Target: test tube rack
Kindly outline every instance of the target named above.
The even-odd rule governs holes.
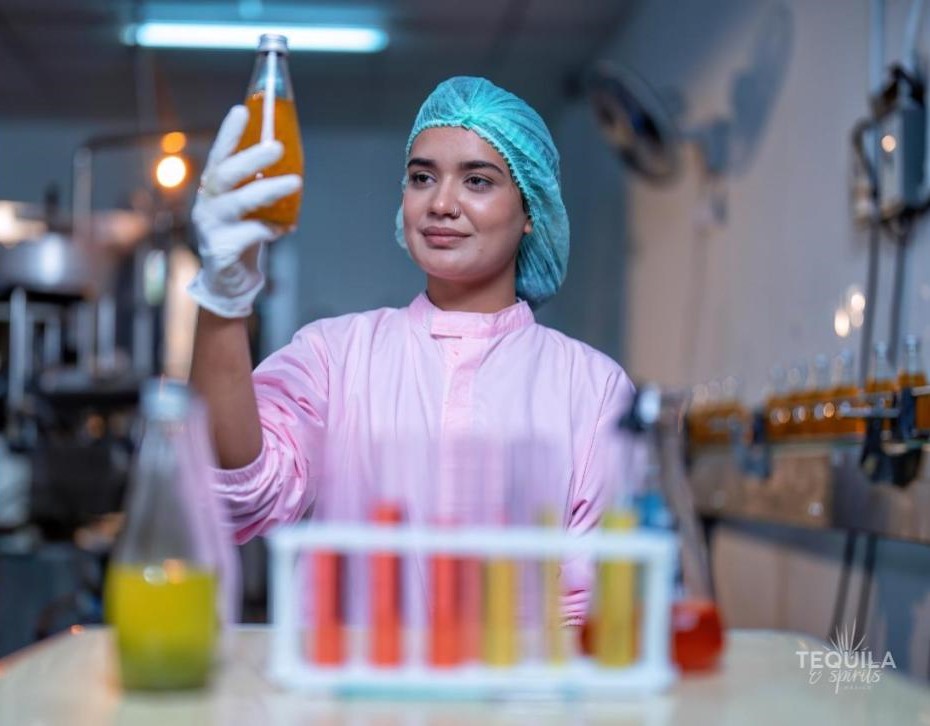
[[[330,697],[475,698],[481,699],[522,697],[615,699],[639,697],[665,690],[676,678],[670,659],[670,617],[678,544],[672,533],[653,530],[596,531],[580,536],[548,527],[460,527],[455,529],[309,522],[282,527],[270,534],[272,637],[268,677],[282,687]],[[623,562],[635,565],[640,573],[637,604],[641,615],[630,624],[636,632],[637,649],[633,660],[623,667],[606,667],[589,658],[577,655],[559,663],[529,658],[508,667],[469,662],[450,667],[435,667],[414,656],[396,667],[375,666],[360,658],[349,658],[345,663],[331,666],[311,662],[303,647],[306,624],[302,621],[301,594],[304,590],[299,561],[314,552],[411,557],[443,556],[544,562],[582,556],[597,562]]]

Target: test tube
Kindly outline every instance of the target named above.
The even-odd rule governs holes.
[[[433,666],[446,667],[457,665],[462,661],[460,604],[459,577],[460,563],[457,557],[440,554],[431,555],[429,566],[431,605],[429,628],[429,661]]]
[[[543,560],[541,564],[542,574],[542,610],[543,644],[545,659],[551,663],[563,663],[566,659],[564,636],[562,625],[561,604],[560,563],[557,558],[549,558]],[[540,523],[542,527],[553,530],[559,525],[554,510],[550,508],[545,508],[540,515]]]
[[[512,560],[493,558],[485,565],[485,611],[484,634],[484,659],[487,664],[497,666],[506,666],[515,664],[518,659],[517,589],[517,563]]]
[[[515,665],[520,657],[519,603],[518,598],[519,563],[511,557],[490,557],[484,566],[484,605],[483,660],[488,665],[501,667]],[[494,528],[503,531],[509,526],[526,519],[528,502],[525,496],[526,491],[502,452],[494,452],[498,456],[489,456],[485,463],[484,519]]]
[[[480,661],[482,656],[483,622],[482,614],[483,606],[483,576],[481,559],[477,557],[462,557],[459,561],[459,574],[461,589],[461,656],[463,661],[468,662]]]
[[[635,658],[634,590],[634,564],[624,561],[606,560],[598,563],[595,602],[594,635],[594,656],[600,665],[610,667],[621,667],[631,664]],[[617,508],[603,515],[602,526],[605,530],[616,532],[631,530],[636,522],[631,510]]]
[[[371,555],[370,570],[371,582],[369,595],[371,600],[370,660],[373,664],[381,666],[395,666],[401,663],[401,631],[402,623],[401,606],[401,559],[397,554],[383,553],[375,553]],[[398,525],[402,520],[402,511],[399,504],[392,502],[382,502],[375,507],[372,518],[376,524],[389,525]]]
[[[343,663],[345,658],[345,636],[343,592],[344,558],[338,552],[320,551],[313,554],[313,587],[315,630],[314,649],[314,661],[322,665],[335,665]]]

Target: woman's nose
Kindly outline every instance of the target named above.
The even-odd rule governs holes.
[[[430,212],[437,216],[456,216],[456,211],[458,207],[453,189],[451,188],[451,184],[446,183],[437,185],[431,201]]]

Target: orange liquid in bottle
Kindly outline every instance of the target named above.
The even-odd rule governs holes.
[[[841,435],[865,433],[865,421],[861,419],[840,416],[840,408],[843,403],[848,403],[854,408],[862,403],[859,390],[855,385],[840,385],[833,388],[831,396],[835,409],[831,433]]]
[[[790,420],[791,413],[787,397],[780,395],[769,397],[766,407],[766,430],[767,436],[770,441],[781,441],[786,437],[787,431],[787,426]]]
[[[299,126],[294,101],[289,99],[274,98],[274,138],[284,145],[284,153],[281,159],[244,183],[257,179],[295,173],[303,178],[304,160]],[[299,217],[302,195],[301,190],[246,215],[245,219],[254,219],[277,225],[289,230],[296,227]],[[244,103],[249,112],[249,120],[239,144],[239,151],[260,142],[263,122],[264,92],[258,92],[248,97]]]

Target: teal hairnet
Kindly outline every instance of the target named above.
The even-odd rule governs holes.
[[[522,194],[532,221],[532,232],[524,236],[519,247],[516,266],[516,294],[536,308],[557,292],[566,275],[569,250],[569,222],[561,196],[559,174],[559,156],[549,131],[539,114],[520,98],[496,86],[483,77],[452,77],[439,84],[420,108],[406,145],[405,158],[409,154],[416,136],[425,129],[433,127],[461,127],[473,131],[497,150],[508,164],[512,176]],[[397,215],[395,232],[398,243],[406,249],[401,208]]]

